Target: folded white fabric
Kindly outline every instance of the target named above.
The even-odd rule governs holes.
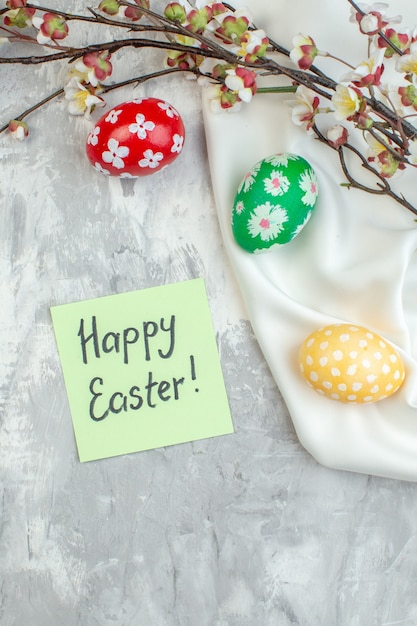
[[[417,226],[414,215],[390,199],[339,186],[344,180],[339,166],[337,154],[292,124],[288,96],[259,94],[237,113],[211,113],[208,93],[203,94],[203,108],[211,174],[222,235],[246,304],[249,318],[275,380],[286,402],[300,442],[321,463],[329,467],[413,481],[417,480],[417,268]],[[372,404],[347,405],[321,396],[307,386],[298,369],[298,351],[303,340],[315,329],[337,322],[347,322],[367,327],[394,344],[406,364],[406,380],[400,390],[389,398]],[[315,170],[319,183],[319,201],[311,219],[302,232],[290,243],[262,254],[252,255],[235,244],[231,229],[231,215],[234,196],[244,175],[258,160],[279,152],[290,152],[304,157]],[[233,6],[250,8],[257,26],[290,49],[292,36],[300,32],[312,35],[320,49],[326,49],[356,64],[367,57],[366,40],[349,21],[350,7],[346,0],[273,0],[239,0]],[[414,19],[413,0],[399,0],[389,3],[391,13],[404,15],[404,21]],[[417,173],[414,177],[405,175],[397,181],[401,191],[413,201]],[[334,77],[344,73],[334,65]]]

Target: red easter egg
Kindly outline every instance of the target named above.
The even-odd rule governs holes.
[[[87,139],[86,146],[87,157],[96,169],[107,175],[122,177],[135,177],[153,174],[174,161],[182,151],[185,133],[183,122],[179,114],[175,108],[165,101],[157,98],[146,98],[134,100],[120,104],[103,115],[89,134]]]

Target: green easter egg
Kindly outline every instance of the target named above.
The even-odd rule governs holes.
[[[278,153],[263,159],[253,166],[243,179],[239,187],[233,203],[232,220],[232,229],[235,240],[244,249],[252,253],[259,253],[290,242],[306,225],[316,204],[318,195],[318,186],[316,174],[308,162],[300,156],[288,153]]]

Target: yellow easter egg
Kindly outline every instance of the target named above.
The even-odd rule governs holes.
[[[401,357],[390,343],[377,334],[363,327],[351,324],[343,323],[326,326],[313,332],[304,340],[299,352],[299,364],[300,370],[308,385],[323,396],[345,403],[369,403],[381,400],[395,393],[403,383],[405,376],[405,370]]]

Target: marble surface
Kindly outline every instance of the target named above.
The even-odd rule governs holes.
[[[30,117],[31,138],[22,144],[0,135],[0,265],[1,269],[0,448],[0,626],[259,626],[412,626],[417,624],[416,484],[327,469],[316,462],[299,444],[289,415],[253,335],[219,232],[207,159],[199,89],[195,83],[176,77],[110,94],[108,108],[134,95],[154,95],[167,99],[181,111],[187,130],[186,146],[179,160],[160,176],[141,180],[112,180],[94,171],[85,158],[84,143],[92,123],[69,116],[63,99]],[[235,429],[232,435],[83,464],[78,461],[70,414],[49,312],[49,306],[193,278],[204,277]],[[0,65],[0,100],[1,124],[57,87],[66,67],[51,64],[37,69]],[[130,67],[159,66],[162,55],[147,53],[145,59],[130,51],[120,55],[116,78],[124,79]]]

